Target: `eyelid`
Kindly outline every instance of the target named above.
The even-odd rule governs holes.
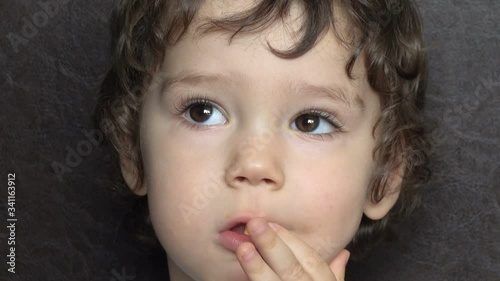
[[[307,107],[302,110],[291,119],[294,120],[298,117],[304,114],[311,114],[316,115],[327,120],[327,121],[331,123],[331,125],[335,127],[337,131],[342,132],[343,132],[343,129],[344,125],[338,118],[336,113],[326,109],[318,107]]]
[[[205,95],[195,94],[191,94],[181,97],[179,101],[174,104],[174,107],[177,114],[181,114],[185,112],[189,107],[195,104],[210,104],[218,109],[227,118],[225,112],[221,106],[219,105],[218,101],[209,98]]]
[[[323,133],[316,133],[316,134],[308,132],[303,132],[299,130],[295,130],[300,134],[308,138],[315,139],[322,141],[327,141],[332,140],[337,137],[338,137],[339,133],[343,133],[345,132],[343,123],[337,118],[336,114],[328,110],[316,107],[308,107],[301,111],[293,117],[290,126],[292,126],[298,117],[305,114],[309,114],[317,116],[323,119],[330,124],[333,128],[333,132]]]
[[[322,140],[326,137],[327,138],[331,138],[335,135],[339,133],[345,132],[344,128],[344,124],[338,118],[336,113],[330,110],[319,107],[306,107],[297,114],[292,118],[292,122],[296,122],[294,120],[300,116],[304,114],[310,114],[318,116],[323,119],[329,123],[334,127],[335,131],[331,133],[316,134],[304,133],[313,138],[321,138]],[[208,98],[206,95],[196,94],[189,94],[181,97],[174,105],[176,111],[176,115],[181,115],[185,114],[190,107],[195,104],[210,104],[220,111],[225,118],[227,125],[228,120],[227,115],[225,111],[219,104],[216,100]],[[195,124],[191,122],[187,122],[189,126],[194,127],[213,127],[211,126],[206,126]]]
[[[179,101],[173,104],[175,110],[174,115],[180,117],[181,124],[188,127],[190,129],[194,129],[203,130],[213,128],[222,125],[227,125],[228,121],[227,115],[225,111],[219,104],[216,100],[209,99],[206,95],[194,94],[187,94],[189,95],[182,96]],[[207,124],[198,123],[195,121],[190,121],[188,117],[184,116],[188,113],[190,107],[197,104],[210,105],[220,112],[225,120],[223,124],[213,124],[205,125]]]

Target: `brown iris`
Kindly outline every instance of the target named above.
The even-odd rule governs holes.
[[[320,117],[315,115],[309,114],[304,114],[296,118],[295,123],[296,127],[301,131],[306,132],[311,132],[318,128],[320,121]]]
[[[206,122],[212,115],[213,111],[213,106],[209,104],[201,104],[201,103],[192,106],[189,111],[189,114],[193,121],[200,123]]]

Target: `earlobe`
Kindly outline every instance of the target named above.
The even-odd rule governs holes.
[[[399,169],[396,169],[391,173],[384,189],[384,193],[382,199],[378,202],[374,201],[371,195],[371,188],[367,196],[364,209],[365,215],[372,220],[379,220],[383,218],[394,206],[399,198],[403,176],[404,167],[400,167]]]
[[[140,187],[136,188],[137,179],[138,175],[137,177],[138,172],[136,167],[132,163],[132,161],[124,156],[120,156],[120,166],[122,175],[127,185],[135,194],[139,196],[143,196],[147,194],[147,188],[145,183],[143,182]]]
[[[397,190],[393,190],[385,193],[381,201],[375,203],[369,195],[367,199],[364,208],[364,214],[372,220],[379,220],[383,218],[391,209],[396,203],[400,193],[399,187]]]

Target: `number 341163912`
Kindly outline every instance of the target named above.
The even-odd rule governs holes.
[[[8,209],[9,217],[14,217],[15,211],[15,198],[16,184],[15,179],[16,181],[16,174],[14,173],[9,173],[8,176],[8,183],[7,181],[8,189],[8,201],[7,206],[8,204]]]

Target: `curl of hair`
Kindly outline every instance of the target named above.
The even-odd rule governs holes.
[[[198,28],[204,33],[217,32],[230,32],[229,43],[237,34],[254,33],[264,30],[276,21],[286,17],[292,4],[299,4],[304,11],[304,20],[300,29],[301,39],[288,50],[277,50],[268,44],[270,51],[282,58],[294,59],[308,52],[328,30],[332,30],[338,38],[343,40],[336,28],[334,9],[340,9],[348,16],[355,39],[351,41],[342,40],[352,48],[352,55],[345,67],[347,75],[352,79],[352,70],[358,58],[363,57],[369,84],[379,94],[382,105],[382,113],[373,129],[373,135],[378,140],[372,156],[380,163],[370,185],[373,202],[379,202],[389,190],[387,188],[396,170],[402,178],[398,203],[384,219],[374,221],[364,216],[358,231],[348,247],[355,259],[380,242],[393,236],[392,226],[412,211],[419,201],[419,195],[422,184],[429,180],[428,158],[431,149],[424,124],[423,112],[427,73],[427,56],[422,40],[421,21],[415,4],[409,0],[358,0],[354,1],[340,0],[263,0],[248,10],[222,19],[212,19]],[[136,168],[136,183],[132,189],[139,189],[144,182],[144,172],[140,148],[139,127],[140,112],[145,92],[157,66],[163,61],[165,49],[179,41],[189,27],[201,5],[201,1],[187,0],[119,0],[113,15],[112,33],[113,47],[113,61],[101,84],[95,115],[96,124],[105,134],[119,156],[130,160]],[[136,235],[159,246],[151,226],[147,209],[147,197],[140,197],[130,220],[137,231],[137,225],[144,225]],[[126,194],[133,194],[121,179],[120,189]]]

